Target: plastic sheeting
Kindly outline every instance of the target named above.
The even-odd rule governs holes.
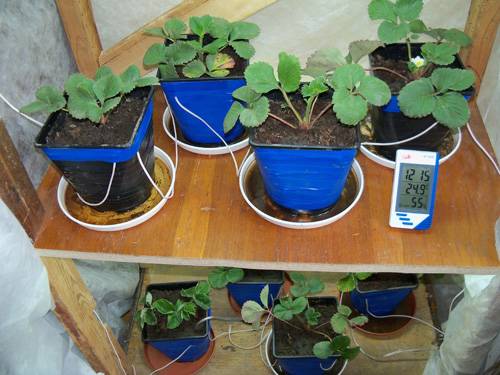
[[[0,258],[2,262],[0,277],[0,375],[23,375],[27,374],[48,375],[68,374],[77,375],[92,375],[96,374],[82,357],[80,352],[75,348],[59,322],[51,312],[52,304],[47,275],[42,263],[35,251],[28,237],[21,226],[4,203],[0,199]]]
[[[447,323],[445,338],[438,352],[434,352],[427,364],[424,373],[426,375],[450,375],[481,374],[484,369],[486,359],[500,330],[500,275],[494,276],[465,276],[466,289],[464,297],[452,312]]]

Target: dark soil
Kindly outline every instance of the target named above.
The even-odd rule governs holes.
[[[283,274],[281,271],[265,270],[260,270],[244,269],[245,275],[241,282],[251,282],[276,283],[283,282]]]
[[[259,144],[272,144],[306,146],[321,146],[337,148],[355,147],[357,142],[357,127],[346,126],[340,123],[331,108],[314,124],[312,129],[307,130],[297,129],[293,129],[276,119],[269,117],[264,124],[257,128],[251,138],[251,142]],[[290,108],[284,105],[284,101],[281,96],[273,93],[269,96],[270,102],[270,112],[275,115],[293,124],[298,126],[298,122]],[[313,119],[320,113],[323,108],[331,103],[331,93],[329,94],[320,96],[314,108]],[[299,94],[291,98],[292,103],[300,114],[304,114],[306,106],[305,102]]]
[[[106,124],[96,124],[88,120],[77,120],[71,117],[67,112],[61,111],[55,115],[53,126],[49,130],[45,140],[46,145],[58,147],[65,146],[87,147],[108,146],[115,147],[120,145],[124,145],[130,142],[136,128],[137,123],[147,102],[150,87],[136,89],[132,92],[124,97],[119,105],[109,113]]]
[[[391,288],[406,287],[414,286],[419,283],[416,275],[412,274],[388,273],[375,273],[367,279],[362,281],[358,281],[358,291],[370,291],[387,289]]]
[[[202,336],[206,335],[206,323],[195,326],[197,322],[207,316],[207,312],[198,307],[197,306],[197,315],[189,321],[184,321],[177,329],[169,329],[165,328],[166,322],[166,316],[157,313],[158,320],[158,324],[154,326],[145,325],[145,339],[171,339],[191,337]],[[180,289],[176,290],[153,290],[150,291],[153,296],[153,301],[159,298],[164,298],[174,303],[178,298],[186,300],[180,293]]]
[[[289,323],[297,327],[292,327],[288,324],[278,319],[273,319],[273,329],[275,336],[275,352],[277,356],[309,356],[313,355],[313,346],[318,342],[327,340],[324,336],[311,331],[306,324],[302,314],[293,318]],[[335,299],[315,298],[309,298],[310,305],[322,314],[318,326],[312,329],[323,333],[333,338],[335,334],[329,322],[331,317],[337,310]]]

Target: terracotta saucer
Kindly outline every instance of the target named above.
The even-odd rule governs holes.
[[[402,332],[412,319],[408,318],[401,318],[397,317],[391,318],[376,318],[372,316],[368,316],[369,322],[361,327],[356,327],[355,329],[364,334],[382,338],[396,335]],[[412,291],[400,304],[392,314],[401,315],[414,316],[416,309],[416,299],[414,294]],[[349,293],[345,293],[343,297],[343,304],[349,306],[353,312],[352,317],[360,315],[352,305]]]
[[[189,375],[197,373],[201,369],[205,367],[211,358],[213,354],[215,346],[215,341],[211,341],[207,352],[200,358],[196,361],[192,362],[175,362],[163,370],[155,373],[159,375]],[[172,361],[172,359],[150,345],[145,343],[144,346],[144,353],[147,365],[153,370],[160,368],[168,363]],[[211,333],[211,337],[213,337],[213,330]]]

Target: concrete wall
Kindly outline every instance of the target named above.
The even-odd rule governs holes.
[[[68,75],[76,70],[72,55],[53,0],[0,0],[0,43],[2,51],[0,55],[0,91],[14,106],[19,107],[33,100],[36,89],[43,84],[51,84],[61,88],[64,81]],[[38,184],[47,166],[46,160],[39,152],[35,152],[33,145],[34,140],[39,128],[9,109],[4,103],[0,100],[0,116],[6,124],[9,132],[34,183]],[[44,121],[45,115],[37,115],[37,120]]]

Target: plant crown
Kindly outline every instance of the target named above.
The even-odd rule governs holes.
[[[228,46],[232,48],[238,56],[246,60],[250,59],[254,55],[255,51],[249,40],[259,36],[260,30],[256,24],[242,21],[230,22],[222,18],[205,15],[200,17],[194,16],[189,18],[189,32],[197,38],[188,40],[188,27],[182,20],[175,18],[170,19],[161,27],[150,28],[145,31],[146,34],[166,39],[168,45],[157,43],[151,45],[144,55],[143,63],[147,67],[158,67],[162,79],[171,79],[179,77],[175,66],[182,66],[182,72],[185,77],[196,78],[206,75],[213,77],[222,77],[227,76],[235,65],[234,59],[230,55],[220,52]]]

